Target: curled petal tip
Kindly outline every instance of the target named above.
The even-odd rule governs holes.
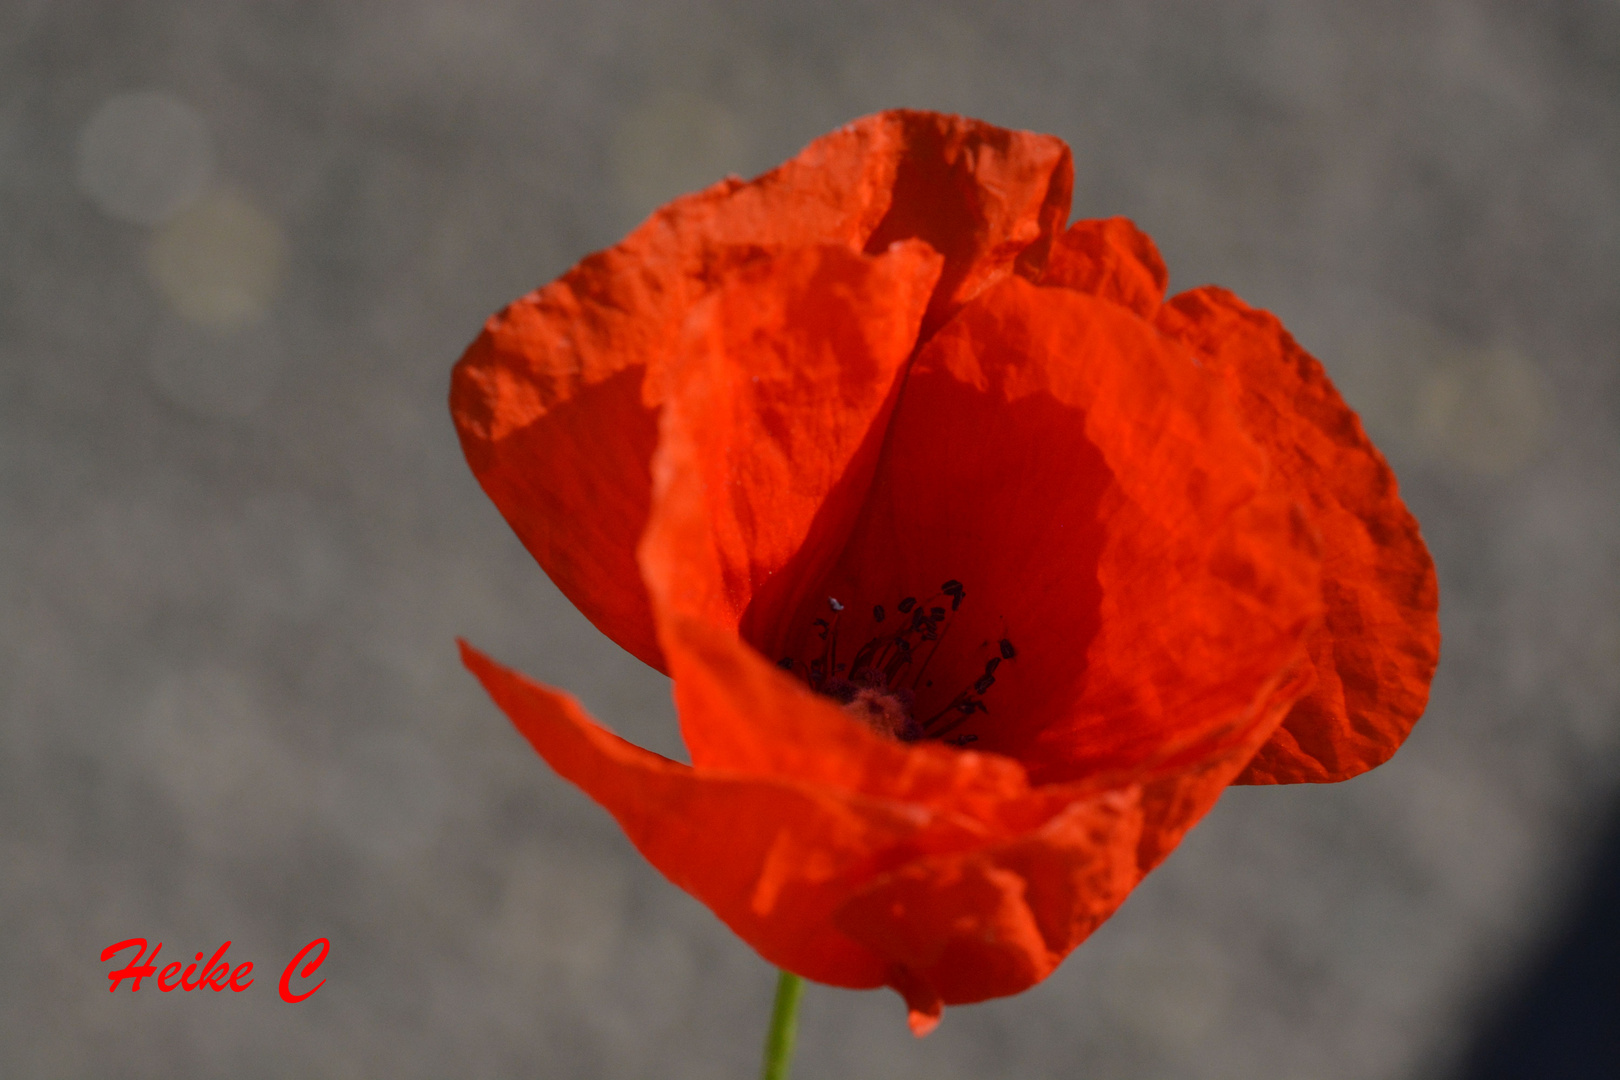
[[[925,1008],[911,1006],[908,1010],[908,1025],[914,1037],[921,1038],[929,1034],[939,1025],[942,1014],[942,1007],[937,1000],[932,1005]]]
[[[911,1033],[918,1038],[922,1038],[934,1030],[940,1023],[944,1002],[939,989],[911,969],[901,964],[893,964],[889,970],[887,980],[889,985],[901,994],[905,1001],[908,1012],[907,1020]]]

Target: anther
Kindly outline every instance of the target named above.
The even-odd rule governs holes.
[[[926,676],[966,594],[961,581],[944,581],[938,593],[919,602],[917,595],[905,596],[895,605],[903,619],[890,632],[874,633],[846,664],[838,658],[841,616],[847,605],[834,596],[826,596],[830,617],[813,619],[813,628],[824,645],[808,665],[790,656],[779,661],[781,669],[798,672],[815,692],[831,698],[874,729],[904,742],[933,738],[958,747],[978,741],[977,733],[954,733],[977,714],[990,712],[982,697],[995,684],[998,665],[1017,654],[1009,639],[999,639],[999,656],[992,654],[984,663],[983,674],[926,720],[912,715],[918,686],[933,687],[935,680]],[[873,623],[885,623],[889,611],[883,604],[871,606]],[[947,595],[951,601],[949,608],[934,605]]]

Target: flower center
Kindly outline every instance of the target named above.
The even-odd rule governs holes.
[[[880,631],[864,643],[847,663],[839,661],[839,628],[847,605],[829,596],[829,617],[813,620],[822,651],[807,664],[793,656],[783,657],[778,666],[803,678],[811,689],[838,702],[847,712],[880,733],[906,742],[935,738],[960,747],[979,740],[976,733],[960,730],[978,715],[990,712],[984,699],[995,683],[998,666],[1018,655],[1011,641],[1002,636],[997,653],[986,661],[983,673],[925,718],[916,712],[919,688],[931,688],[934,683],[925,676],[966,595],[963,584],[953,579],[942,584],[936,594],[920,602],[916,596],[904,596],[895,606],[897,617],[888,631]],[[882,604],[872,607],[873,623],[881,626],[889,621],[890,613]]]

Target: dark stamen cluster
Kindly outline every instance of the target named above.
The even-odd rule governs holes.
[[[912,714],[918,688],[933,685],[923,679],[966,594],[961,581],[945,581],[934,596],[921,601],[915,596],[903,596],[894,607],[902,618],[892,632],[880,633],[868,640],[847,664],[838,661],[838,630],[845,604],[828,596],[831,619],[819,618],[812,621],[824,649],[806,665],[790,656],[779,661],[780,668],[800,674],[813,690],[834,699],[877,729],[907,742],[927,738],[942,739],[960,747],[978,740],[976,734],[962,733],[946,738],[978,713],[989,713],[982,697],[994,686],[999,665],[1017,655],[1011,641],[1003,637],[999,643],[1000,655],[989,658],[982,675],[929,718],[920,721]],[[873,622],[884,624],[890,612],[881,604],[872,606]]]

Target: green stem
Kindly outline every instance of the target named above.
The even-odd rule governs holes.
[[[805,984],[801,977],[784,970],[779,976],[770,1026],[766,1040],[762,1080],[788,1080],[796,1036],[798,1008]]]

